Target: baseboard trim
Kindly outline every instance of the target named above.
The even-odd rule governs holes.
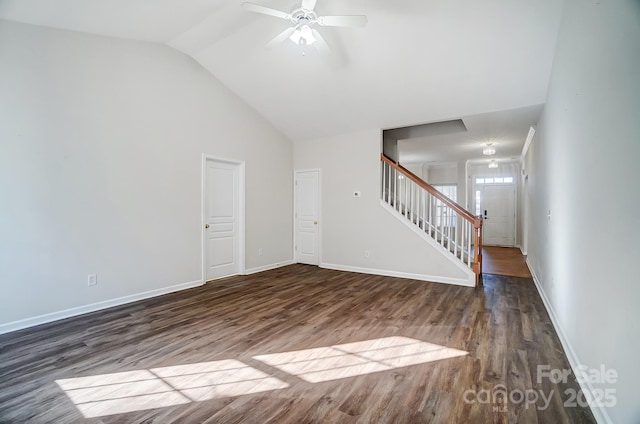
[[[262,266],[246,269],[244,274],[249,275],[278,268],[290,265],[291,265],[295,262],[292,260],[287,260],[285,261],[279,262]]]
[[[568,359],[574,375],[576,375],[575,370],[581,366],[579,359],[560,324],[555,311],[551,303],[543,289],[541,284],[529,261],[528,257],[526,263],[532,275],[534,283],[552,322],[552,324],[559,338]],[[612,424],[613,422],[609,416],[605,408],[601,407],[590,407],[591,410],[597,422],[601,424]],[[586,380],[578,383],[583,393],[587,394],[586,399],[596,399],[594,387],[591,385],[590,381]]]
[[[385,276],[402,278],[425,281],[439,283],[443,283],[469,287],[475,287],[475,282],[470,282],[465,279],[460,279],[437,276],[433,276],[421,274],[408,273],[404,272],[351,266],[328,263],[321,263],[319,266],[323,268],[341,271],[361,273],[365,274]]]
[[[0,334],[3,334],[27,328],[89,313],[146,299],[203,285],[203,280],[198,280],[189,282],[122,297],[64,310],[15,321],[4,324],[0,324]]]

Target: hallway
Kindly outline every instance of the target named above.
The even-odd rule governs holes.
[[[483,273],[507,276],[527,278],[533,278],[526,263],[526,256],[521,253],[520,249],[508,247],[483,246]]]

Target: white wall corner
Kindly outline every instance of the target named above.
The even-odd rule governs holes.
[[[249,275],[278,268],[294,264],[294,260],[286,260],[279,262],[265,265],[248,269],[245,270],[244,275]]]

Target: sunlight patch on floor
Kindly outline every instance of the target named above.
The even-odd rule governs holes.
[[[253,358],[311,383],[315,383],[356,376],[450,358],[467,355],[468,352],[404,337],[388,337],[359,342],[288,352],[257,356]]]
[[[217,361],[109,374],[59,380],[56,381],[86,418],[164,407],[217,398],[230,397],[287,388],[289,385],[276,378],[236,360],[223,360]]]
[[[74,403],[85,418],[89,418],[166,407],[218,398],[231,397],[288,388],[289,384],[235,359],[156,368],[57,380],[56,382]],[[295,351],[254,356],[254,359],[310,383],[316,383],[357,376],[467,355],[468,352],[404,337],[387,337],[364,341]]]

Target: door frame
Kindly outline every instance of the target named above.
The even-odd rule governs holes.
[[[318,212],[318,229],[317,227],[318,235],[317,239],[318,257],[318,266],[322,266],[322,227],[323,223],[322,214],[322,170],[319,168],[312,168],[310,169],[296,169],[293,173],[293,188],[294,190],[293,197],[293,257],[294,263],[298,263],[296,254],[297,238],[296,224],[297,222],[297,191],[296,186],[297,176],[299,173],[310,172],[318,172],[318,194],[317,198]]]
[[[238,260],[238,275],[246,275],[245,262],[245,161],[227,158],[209,154],[202,154],[201,165],[201,222],[200,226],[201,236],[201,275],[203,283],[207,282],[206,276],[207,262],[206,233],[205,229],[206,219],[206,201],[207,191],[206,183],[207,161],[212,161],[226,163],[238,166],[238,222],[238,244],[237,248]]]

